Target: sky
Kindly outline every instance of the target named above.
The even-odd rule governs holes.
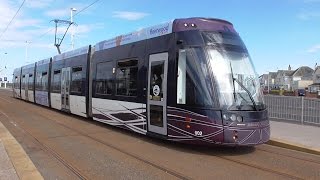
[[[62,52],[71,50],[71,42],[70,31],[75,31],[74,41],[76,49],[90,44],[94,45],[98,42],[123,34],[178,18],[197,17],[208,17],[224,19],[232,23],[247,46],[257,73],[261,74],[282,69],[287,69],[290,64],[293,69],[306,65],[313,68],[317,62],[320,66],[320,0],[266,0],[262,1],[252,0],[231,0],[227,1],[215,0],[199,0],[195,1],[177,0],[163,0],[159,1],[145,0],[119,0],[115,1],[105,0],[24,0],[0,0],[0,76],[7,75],[10,80],[14,68],[51,57],[57,54],[57,50],[54,46],[54,28],[55,24],[52,20],[57,19],[70,21],[70,8],[76,8],[74,19],[77,26],[71,27],[61,45]],[[59,24],[58,31],[58,37],[62,37],[67,26]]]

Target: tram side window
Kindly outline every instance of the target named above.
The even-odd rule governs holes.
[[[15,76],[14,85],[15,88],[19,88],[19,80],[17,76]]]
[[[16,76],[15,83],[15,88],[20,89],[21,84],[20,83],[20,77]]]
[[[37,90],[41,90],[41,82],[42,76],[40,72],[37,72],[36,74],[36,78],[35,89]]]
[[[127,60],[125,61],[119,61],[117,65],[116,80],[116,93],[117,95],[130,96],[136,96],[137,94],[137,86],[138,60]]]
[[[25,89],[25,78],[26,78],[24,74],[22,77],[21,88],[24,89]]]
[[[53,76],[52,88],[52,92],[60,93],[61,91],[61,70],[55,70]]]
[[[213,102],[213,89],[211,79],[209,73],[208,75],[208,70],[206,60],[203,51],[199,48],[191,48],[189,49],[183,49],[179,50],[179,54],[177,74],[177,104],[184,104],[192,106],[210,106],[214,105]]]
[[[72,74],[71,91],[73,93],[81,93],[82,91],[82,67],[73,67],[72,70]]]
[[[47,72],[43,72],[41,76],[41,90],[43,91],[47,91],[48,89],[48,73]]]
[[[33,82],[34,84],[33,74],[29,74],[28,87],[29,90],[33,90]]]
[[[112,61],[107,62],[99,63],[97,65],[96,85],[95,83],[96,94],[107,95],[105,94],[109,95],[112,94],[112,90],[113,90],[112,86],[113,82],[113,65]]]

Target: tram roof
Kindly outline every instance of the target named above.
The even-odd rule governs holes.
[[[118,46],[127,44],[157,37],[161,36],[175,32],[195,30],[212,31],[224,32],[228,32],[237,33],[233,27],[232,23],[221,19],[211,18],[207,18],[196,17],[192,18],[177,19],[163,23],[153,26],[145,28],[126,34],[121,35],[108,40],[101,41],[95,45],[95,51],[98,51],[111,48]]]
[[[65,52],[61,54],[59,54],[53,57],[53,62],[58,61],[60,60],[69,58],[81,55],[86,54],[89,52],[89,47],[91,46],[85,46],[71,51]]]
[[[46,59],[41,60],[35,63],[37,63],[37,66],[50,63],[50,59],[52,58],[48,58]]]
[[[34,68],[35,67],[35,63],[32,63],[24,66],[22,66],[22,70],[29,69],[30,68]]]

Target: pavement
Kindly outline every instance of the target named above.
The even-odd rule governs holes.
[[[286,122],[270,121],[271,131],[271,139],[267,144],[278,146],[289,149],[320,155],[320,127],[316,126],[303,125],[288,123]]]
[[[43,179],[43,178],[36,168],[33,163],[20,145],[16,140],[0,121],[0,179],[7,179],[11,180],[22,179],[39,180]],[[6,116],[6,114],[0,111],[0,116]]]

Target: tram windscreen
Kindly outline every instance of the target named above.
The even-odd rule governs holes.
[[[265,107],[259,85],[258,77],[253,66],[251,59],[246,49],[238,35],[228,35],[226,36],[220,33],[208,33],[204,35],[204,39],[207,40],[207,45],[206,49],[208,57],[208,67],[211,71],[215,80],[215,85],[219,95],[219,106],[232,110],[247,110],[264,109]]]

